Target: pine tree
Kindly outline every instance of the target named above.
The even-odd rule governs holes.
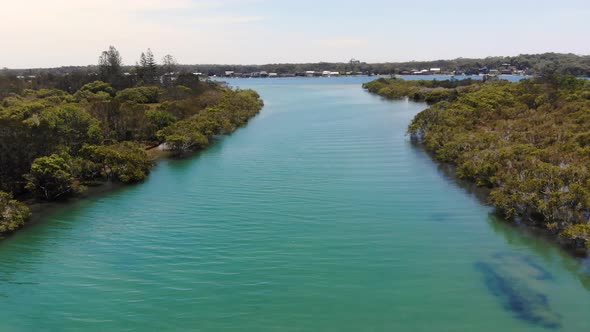
[[[156,79],[158,72],[158,67],[151,49],[148,48],[148,49],[145,55],[145,73],[146,83],[153,83]]]
[[[122,68],[122,59],[118,50],[114,46],[110,46],[108,51],[103,51],[99,58],[99,72],[102,79],[112,84],[116,83],[117,79],[121,76]]]
[[[136,61],[136,68],[137,76],[140,81],[144,81],[145,79],[146,58],[145,53],[142,52],[140,56],[140,59],[138,64]]]

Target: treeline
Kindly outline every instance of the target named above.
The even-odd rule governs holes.
[[[444,100],[449,101],[455,100],[458,96],[460,91],[468,89],[472,86],[485,83],[481,80],[476,80],[469,78],[461,80],[416,80],[408,81],[397,78],[382,78],[363,84],[363,88],[367,89],[369,92],[377,94],[389,99],[395,99],[408,98],[413,101],[419,102],[424,101],[431,104]]]
[[[237,65],[184,65],[180,67],[191,72],[198,71],[210,75],[222,75],[227,71],[233,71],[243,73],[247,73],[263,71],[274,72],[281,74],[303,72],[310,70],[322,72],[326,70],[343,73],[350,72],[358,72],[371,74],[390,75],[397,74],[418,69],[440,68],[442,72],[460,71],[466,74],[477,75],[482,68],[497,69],[507,64],[530,75],[546,75],[555,74],[581,76],[590,76],[590,55],[583,55],[552,53],[542,54],[524,54],[516,56],[496,57],[490,57],[479,59],[460,58],[449,60],[419,61],[380,63],[351,62],[333,63],[326,62],[316,63],[292,64],[273,64],[241,66]]]
[[[590,56],[584,55],[553,53],[546,53],[542,54],[524,54],[516,56],[499,57],[490,57],[478,59],[460,58],[449,60],[419,61],[380,63],[369,63],[354,61],[335,63],[328,62],[293,64],[236,65],[219,65],[213,64],[181,65],[172,60],[175,70],[186,72],[198,72],[211,76],[215,75],[222,76],[227,71],[233,71],[239,73],[248,73],[264,71],[273,72],[280,74],[297,73],[308,71],[333,71],[342,73],[351,72],[356,72],[386,75],[399,74],[417,69],[439,68],[444,72],[460,71],[469,74],[477,75],[482,68],[497,69],[506,64],[518,70],[522,70],[531,75],[548,75],[553,74],[583,76],[590,76]],[[16,75],[36,75],[43,77],[50,75],[64,76],[64,74],[77,75],[97,74],[100,69],[96,66],[89,66],[85,67],[67,67],[47,69],[12,70],[5,69],[5,74]],[[128,79],[136,79],[137,66],[122,66],[122,70],[132,74]]]
[[[74,66],[40,69],[0,69],[0,99],[10,94],[19,94],[26,89],[56,89],[65,91],[69,93],[74,93],[87,84],[99,80],[109,83],[112,87],[118,90],[144,85],[161,85],[168,86],[172,85],[172,79],[179,76],[186,78],[190,73],[180,67],[172,55],[166,54],[159,63],[150,48],[141,53],[134,65],[125,65],[119,52],[114,46],[110,46],[108,50],[103,51],[99,56],[97,65],[82,66]],[[176,75],[166,75],[174,72]]]
[[[560,238],[568,245],[578,248],[590,245],[590,175],[588,167],[590,163],[590,81],[569,76],[550,76],[523,80],[517,83],[498,81],[474,84],[464,87],[450,87],[454,97],[444,98],[416,116],[409,127],[409,134],[423,143],[427,149],[433,151],[438,160],[455,164],[459,176],[491,189],[490,202],[508,218],[515,218],[544,227]],[[373,92],[389,94],[388,86],[378,89],[384,82],[367,84]],[[397,80],[393,85],[397,87],[407,85],[407,91],[413,92],[416,84]]]
[[[149,173],[154,162],[145,149],[163,144],[177,154],[206,147],[216,135],[229,133],[244,124],[262,108],[262,102],[257,93],[251,90],[233,90],[213,82],[203,82],[191,74],[180,75],[173,81],[165,83],[159,82],[148,73],[133,87],[118,89],[109,83],[97,80],[86,84],[73,93],[56,88],[22,89],[17,92],[4,92],[0,103],[0,234],[13,231],[21,226],[30,215],[26,206],[14,199],[58,200],[80,193],[86,186],[109,180],[127,183],[142,181]],[[106,70],[103,75],[115,83],[120,79],[119,72]]]

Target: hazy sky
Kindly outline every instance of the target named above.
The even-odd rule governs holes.
[[[158,59],[169,53],[182,63],[256,64],[286,62],[346,61],[355,58],[368,62],[383,62],[478,57],[552,51],[590,54],[590,0],[501,0],[489,1],[467,0],[404,0],[337,1],[327,0],[108,0],[0,0],[0,67],[16,68],[95,64],[101,51],[114,44],[121,53],[125,64],[134,64],[142,51],[150,47]]]

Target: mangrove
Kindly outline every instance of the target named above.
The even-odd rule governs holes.
[[[82,193],[87,186],[109,181],[132,183],[141,181],[147,177],[154,162],[153,154],[146,152],[150,147],[163,147],[177,154],[205,148],[219,135],[231,133],[244,124],[261,110],[263,103],[259,95],[253,90],[234,90],[214,81],[203,81],[191,73],[171,73],[173,62],[170,56],[165,57],[165,67],[156,66],[150,50],[142,56],[135,75],[130,78],[121,71],[121,55],[112,47],[101,54],[98,74],[81,77],[61,77],[79,89],[61,88],[51,82],[41,85],[8,84],[0,95],[0,235],[12,232],[23,226],[30,215],[27,206],[19,201],[51,201],[64,199]],[[6,82],[11,82],[10,78],[2,78]]]
[[[379,79],[364,85],[368,91],[390,98],[408,97],[414,100],[427,101],[431,106],[415,116],[408,129],[410,136],[424,145],[439,161],[456,165],[456,171],[458,176],[490,189],[489,200],[504,217],[540,227],[555,235],[560,242],[567,246],[584,251],[590,244],[590,175],[588,167],[590,163],[590,80],[560,75],[550,75],[511,82],[501,80],[477,81],[405,81],[401,79]]]

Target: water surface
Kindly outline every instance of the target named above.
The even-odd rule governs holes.
[[[262,113],[243,128],[196,156],[183,160],[162,160],[146,182],[60,208],[45,216],[41,222],[0,243],[0,331],[477,331],[589,331],[590,285],[589,268],[540,239],[525,234],[491,217],[491,209],[451,178],[419,148],[405,138],[407,123],[426,105],[404,101],[390,102],[364,92],[359,85],[370,78],[279,79],[240,79],[229,83],[258,90],[267,104]]]

